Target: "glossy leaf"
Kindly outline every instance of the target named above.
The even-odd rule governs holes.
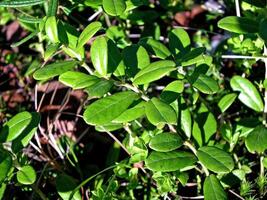
[[[192,127],[192,119],[190,111],[185,102],[184,98],[181,98],[181,104],[180,108],[178,104],[178,112],[180,112],[181,116],[180,118],[181,122],[181,127],[187,137],[189,138],[191,137]]]
[[[32,117],[31,113],[25,111],[20,113],[19,113],[14,116],[6,123],[4,125],[0,133],[0,142],[8,142],[13,140],[20,136],[20,135],[29,124],[31,123]]]
[[[151,170],[156,171],[167,172],[176,171],[183,168],[188,167],[192,165],[196,162],[196,159],[194,155],[188,152],[179,151],[163,152],[159,152],[153,151],[148,157],[145,161],[146,166]]]
[[[146,67],[150,64],[150,59],[148,54],[146,50],[143,46],[135,45],[131,45],[133,46],[129,46],[123,49],[122,56],[123,56],[123,60],[125,67],[126,74],[130,77],[134,77],[137,74],[138,70],[138,69],[142,69]]]
[[[254,85],[247,79],[240,76],[235,76],[231,79],[230,83],[233,90],[236,91],[240,92],[238,99],[245,105],[254,110],[259,112],[263,111],[263,103],[260,95],[258,91]]]
[[[42,68],[38,69],[33,75],[34,79],[39,80],[46,80],[62,74],[73,69],[77,64],[77,62],[75,61],[63,61],[59,62],[47,65]]]
[[[41,120],[41,117],[39,113],[35,112],[29,114],[31,114],[31,120],[29,124],[28,125],[18,137],[12,141],[12,149],[15,153],[19,151],[28,145],[32,138],[36,132],[39,124]]]
[[[70,176],[64,174],[60,174],[56,179],[56,189],[60,197],[64,200],[70,200],[68,199],[76,200],[80,200],[82,199],[80,194],[79,191],[76,191],[71,199],[71,195],[73,191],[78,185],[77,181]]]
[[[107,80],[100,80],[100,81],[96,83],[85,89],[86,91],[87,92],[88,92],[90,97],[101,97],[107,93],[108,93],[110,89],[111,89],[113,85],[113,81]]]
[[[182,57],[181,65],[183,66],[187,66],[195,64],[201,62],[205,59],[203,54],[205,50],[205,48],[201,47],[197,48],[196,48],[192,50]]]
[[[103,7],[106,13],[107,13],[112,16],[118,16],[122,14],[123,14],[123,13],[126,9],[126,5],[125,0],[103,0]]]
[[[177,118],[177,116],[174,109],[171,106],[156,98],[152,98],[149,102],[147,102],[145,109],[146,115],[149,121],[150,122],[154,125],[156,126],[156,125],[168,123],[169,124],[176,124]]]
[[[29,165],[26,165],[19,169],[19,170],[16,175],[17,177],[18,182],[24,185],[29,185],[33,184],[36,180],[36,173],[33,167]]]
[[[160,152],[168,152],[176,149],[182,146],[183,145],[183,141],[181,137],[177,134],[173,133],[161,133],[159,134],[158,134],[152,138],[149,144],[149,147],[154,150]]]
[[[197,156],[201,163],[203,164],[210,170],[217,173],[228,173],[232,171],[234,167],[234,162],[230,154],[219,148],[211,146],[206,146],[198,149],[197,154]]]
[[[228,200],[227,195],[222,186],[220,182],[215,175],[214,176],[213,174],[207,177],[206,178],[204,184],[204,196],[205,200]]]
[[[150,38],[149,39],[145,39],[140,42],[140,44],[144,46],[149,52],[159,58],[164,59],[165,59],[171,55],[171,53],[167,47],[165,45],[158,41]]]
[[[231,94],[228,94],[222,97],[223,98],[219,101],[218,106],[220,109],[222,113],[226,111],[233,103],[235,100],[237,96],[237,94],[233,93],[229,93]]]
[[[58,34],[57,21],[55,16],[51,16],[49,17],[48,17],[45,23],[45,31],[48,38],[52,43],[58,43],[59,41]]]
[[[250,132],[246,138],[245,142],[247,149],[251,152],[255,152],[255,151],[259,153],[263,153],[267,148],[267,128],[262,125],[258,125],[252,132]]]
[[[137,119],[145,114],[145,102],[141,101],[143,102],[141,102],[135,106],[131,108],[128,109],[120,115],[120,116],[113,120],[113,122],[120,123],[124,123],[132,121],[136,119]]]
[[[91,59],[95,69],[101,76],[106,76],[108,71],[108,49],[107,40],[105,37],[101,36],[94,40],[94,41],[91,47]]]
[[[183,81],[179,80],[175,80],[177,81],[174,81],[167,85],[163,90],[160,96],[161,99],[168,103],[171,103],[177,99],[180,94],[181,93],[182,93],[184,89],[184,85]]]
[[[0,170],[1,168],[0,173],[0,186],[3,180],[4,181],[6,179],[9,172],[12,166],[12,158],[11,156],[7,151],[0,149]]]
[[[88,75],[84,73],[72,71],[68,71],[59,76],[59,81],[68,86],[73,88],[74,89],[82,89],[93,85],[99,82],[100,80],[102,80],[97,77],[92,75]]]
[[[254,19],[243,17],[229,16],[222,19],[218,22],[218,27],[226,30],[232,32],[241,34],[252,33],[257,33],[259,24],[258,22],[253,20]]]
[[[114,94],[115,95],[108,96],[96,101],[87,107],[84,113],[84,119],[88,124],[95,125],[104,125],[110,122],[122,114],[133,102],[133,101],[138,99],[138,95],[136,93],[129,91],[125,92],[122,92]]]
[[[170,50],[175,57],[176,58],[180,58],[190,51],[190,45],[191,43],[190,38],[186,31],[185,30],[181,28],[176,28],[178,29],[173,29],[169,34],[168,36],[169,40],[169,46]]]
[[[77,49],[78,49],[85,45],[102,27],[102,24],[99,22],[93,22],[91,23],[84,29],[80,35],[78,40]]]
[[[138,73],[136,75],[134,78],[133,83],[139,85],[149,83],[159,79],[166,75],[170,72],[175,70],[175,64],[173,61],[165,60],[163,61],[157,61],[148,65],[148,66],[143,69]]]
[[[193,84],[193,87],[197,89],[201,92],[207,94],[213,94],[217,92],[218,92],[219,88],[219,86],[218,84],[214,79],[203,74],[201,74]]]
[[[11,1],[1,1],[0,3],[0,7],[10,7],[12,8],[25,7],[41,4],[42,4],[46,1],[44,0],[13,0]]]

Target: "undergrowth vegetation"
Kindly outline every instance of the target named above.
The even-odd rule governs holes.
[[[265,152],[267,148],[267,51],[265,44],[267,40],[267,2],[263,0],[227,0],[223,1],[159,0],[19,0],[11,1],[0,0],[0,112],[0,199],[48,199],[79,200],[83,199],[102,200],[119,199],[123,200],[140,199],[196,199],[215,200],[238,199],[265,199],[267,195],[267,179],[265,171],[267,167],[267,158]]]

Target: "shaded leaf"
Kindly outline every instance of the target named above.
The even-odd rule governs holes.
[[[255,151],[259,153],[263,153],[267,148],[267,128],[262,125],[260,125],[258,126],[250,132],[246,138],[245,142],[246,146],[250,152],[255,152]]]
[[[140,44],[146,48],[149,52],[159,58],[164,59],[165,59],[171,55],[171,53],[167,47],[165,45],[158,41],[151,38],[147,39],[144,39],[140,41]]]
[[[177,99],[180,94],[181,93],[182,93],[184,89],[184,85],[183,81],[179,80],[175,80],[177,81],[174,81],[167,85],[163,90],[160,96],[161,99],[168,103],[171,103]]]
[[[110,89],[111,89],[113,85],[113,81],[107,80],[100,80],[100,81],[96,83],[85,89],[86,92],[88,92],[90,97],[101,97],[107,93],[108,93]]]
[[[206,178],[204,184],[204,196],[205,200],[228,200],[227,195],[222,186],[220,182],[215,175],[214,176],[213,174],[207,177]]]
[[[64,174],[60,174],[56,179],[56,189],[58,193],[63,200],[67,200],[71,199],[76,200],[80,200],[82,199],[80,194],[79,191],[76,191],[72,197],[73,198],[70,198],[73,191],[78,185],[77,181],[70,176]]]
[[[12,158],[11,156],[7,151],[0,149],[0,170],[1,168],[0,173],[0,186],[3,180],[4,181],[6,179],[9,172],[12,166]]]
[[[208,75],[200,74],[196,81],[193,83],[193,87],[194,87],[200,91],[201,92],[207,94],[213,94],[217,92],[218,92],[219,88],[219,86],[217,82],[212,78],[207,76]]]

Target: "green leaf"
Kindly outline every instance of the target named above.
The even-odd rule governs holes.
[[[233,103],[235,100],[237,96],[237,94],[233,93],[229,93],[231,94],[228,94],[222,97],[223,98],[219,101],[218,106],[220,109],[222,113],[226,111]]]
[[[91,23],[84,29],[80,35],[78,40],[77,49],[78,49],[84,46],[102,27],[102,24],[99,22],[93,22]]]
[[[30,113],[26,111],[19,113],[14,116],[6,123],[4,125],[0,133],[0,142],[8,142],[13,140],[17,138],[31,122],[32,118],[32,117],[31,113]]]
[[[138,95],[136,93],[129,91],[125,92],[122,92],[114,94],[115,95],[108,96],[96,101],[87,107],[84,113],[84,119],[88,124],[95,125],[104,125],[110,122],[122,114],[133,102],[133,101],[138,99]]]
[[[225,151],[213,146],[206,146],[198,149],[197,154],[197,156],[201,163],[205,165],[208,169],[216,173],[228,173],[232,171],[234,167],[234,162],[230,154],[226,152]]]
[[[106,76],[108,71],[108,48],[107,39],[103,36],[99,37],[97,37],[94,41],[91,46],[91,51],[90,49],[92,64],[93,62],[94,67],[98,73],[102,76]]]
[[[107,93],[111,89],[113,85],[113,81],[107,80],[102,80],[98,82],[85,89],[86,91],[87,92],[88,92],[90,97],[101,97]]]
[[[42,68],[38,69],[33,75],[34,79],[39,80],[46,80],[54,77],[57,76],[61,75],[61,74],[71,70],[77,65],[77,62],[75,61],[62,61],[60,62],[59,62],[47,65]]]
[[[75,27],[68,23],[64,22],[60,20],[59,19],[58,26],[58,37],[60,41],[60,42],[64,44],[66,48],[69,48],[73,50],[75,54],[80,54],[78,53],[83,52],[83,49],[76,49],[78,39],[79,35],[79,33]]]
[[[201,106],[199,110],[198,111],[197,116],[195,120],[193,125],[193,129],[192,133],[194,138],[200,147],[201,146],[207,143],[210,139],[216,132],[217,128],[217,122],[213,114],[208,109],[204,104],[201,104]]]
[[[123,57],[123,61],[125,66],[125,70],[128,77],[133,77],[137,74],[138,70],[138,69],[142,69],[146,67],[150,64],[150,59],[148,54],[145,48],[141,46],[137,45],[132,45],[123,49],[122,55]]]
[[[108,67],[107,71],[108,73],[112,73],[118,68],[122,61],[122,57],[120,51],[116,45],[113,41],[109,39],[107,42],[108,48]]]
[[[92,75],[88,75],[84,73],[72,71],[68,71],[59,76],[59,81],[68,86],[73,88],[74,89],[82,89],[93,85],[99,82],[100,80],[102,80],[97,77]]]
[[[58,30],[57,25],[57,21],[55,16],[52,16],[48,17],[45,23],[45,31],[48,38],[52,43],[58,43],[59,41]]]
[[[185,102],[184,98],[181,98],[181,104],[180,108],[178,104],[178,112],[182,112],[180,113],[181,115],[180,119],[181,121],[181,127],[187,137],[189,138],[191,137],[192,127],[192,119],[190,111]]]
[[[29,165],[25,166],[24,166],[20,169],[19,170],[16,175],[17,177],[18,182],[24,185],[29,185],[33,184],[36,180],[36,173],[33,167]]]
[[[149,144],[149,147],[154,150],[160,152],[168,152],[176,149],[182,146],[183,145],[183,141],[181,137],[177,134],[173,133],[161,133],[159,134],[158,134],[152,138]]]
[[[231,86],[234,91],[239,91],[240,93],[238,97],[238,98],[243,104],[256,111],[261,112],[262,112],[264,107],[263,104],[261,97],[258,91],[254,85],[247,79],[240,76],[235,76],[231,79],[230,84]]]
[[[17,18],[19,19],[18,20],[21,22],[32,24],[37,24],[42,22],[44,20],[40,18],[31,17],[27,16],[21,16]]]
[[[131,108],[130,108],[122,113],[120,116],[113,120],[113,122],[120,123],[124,123],[132,121],[139,118],[145,114],[145,102],[143,101],[141,102],[135,106]]]
[[[258,125],[252,132],[250,132],[246,138],[245,142],[247,149],[251,152],[255,152],[255,151],[259,153],[263,153],[267,148],[267,128],[262,125]]]
[[[175,171],[193,165],[196,161],[196,159],[194,155],[190,153],[181,151],[161,152],[159,152],[153,151],[148,157],[145,161],[146,166],[151,170],[156,171],[168,172]]]
[[[126,5],[125,0],[103,0],[103,7],[106,13],[107,13],[112,16],[118,16],[122,14],[123,14],[123,13],[126,9]]]
[[[232,32],[241,34],[252,33],[257,33],[259,24],[258,22],[250,18],[243,17],[229,16],[222,19],[218,22],[218,27],[226,30]]]
[[[205,58],[203,54],[205,52],[205,48],[203,47],[198,47],[200,48],[196,48],[192,50],[182,57],[181,65],[183,66],[187,66],[195,64],[203,61]]]
[[[146,115],[149,121],[150,122],[154,125],[165,124],[165,123],[172,124],[176,124],[177,118],[177,116],[174,109],[171,106],[156,98],[152,98],[149,102],[146,103],[146,105],[145,109]]]
[[[80,194],[79,191],[76,191],[73,196],[74,197],[70,198],[73,191],[78,185],[77,181],[70,176],[64,174],[60,174],[56,179],[56,189],[60,197],[64,200],[71,200],[69,199],[76,200],[80,200],[82,199]]]
[[[22,149],[27,146],[36,132],[39,124],[41,120],[41,117],[39,113],[35,112],[34,112],[32,113],[31,114],[31,120],[27,127],[23,130],[23,131],[16,139],[12,141],[12,149],[14,153],[18,152]]]
[[[4,181],[6,179],[9,172],[12,166],[12,158],[11,156],[7,151],[0,149],[0,170],[1,168],[0,173],[0,186],[3,180]]]
[[[140,44],[146,48],[150,53],[161,59],[165,59],[171,55],[171,53],[167,47],[165,45],[158,41],[150,38],[148,39],[144,39],[140,41]]]
[[[49,0],[48,9],[48,14],[47,15],[48,17],[52,16],[56,16],[58,7],[58,0]]]
[[[207,94],[213,94],[217,92],[218,92],[219,88],[219,86],[217,82],[212,78],[207,76],[208,75],[200,74],[196,81],[193,83],[193,87],[197,89],[201,92]]]
[[[191,48],[190,45],[191,43],[190,38],[186,31],[185,30],[181,28],[176,28],[178,29],[173,29],[169,34],[168,36],[169,40],[169,46],[170,50],[177,60],[177,58],[180,58],[189,52]]]
[[[106,124],[102,126],[97,126],[95,127],[96,131],[101,132],[114,131],[120,129],[124,128],[123,127],[123,124],[111,123],[107,123],[109,124]]]
[[[207,177],[206,178],[204,184],[204,196],[205,200],[228,200],[227,195],[224,190],[220,182],[215,175],[214,176],[213,174]]]
[[[54,43],[50,44],[49,44],[46,49],[44,53],[44,60],[46,61],[50,59],[52,55],[56,53],[55,52],[59,50],[60,45],[59,43],[53,44]]]
[[[261,21],[259,25],[259,35],[266,43],[267,41],[267,26],[266,28],[267,24],[267,19],[266,18],[262,20]]]
[[[42,0],[11,0],[9,1],[4,1],[0,2],[0,7],[10,7],[12,8],[25,7],[41,4],[42,4],[46,1]]]
[[[163,90],[160,96],[161,99],[168,103],[171,103],[177,99],[180,94],[181,93],[182,93],[184,89],[184,85],[183,81],[179,80],[175,80],[177,81],[174,81],[167,85]]]
[[[33,32],[18,42],[12,44],[11,46],[12,48],[17,47],[25,43],[36,36],[37,36],[38,32],[39,31],[34,31],[36,32]]]
[[[161,78],[170,72],[175,70],[175,64],[173,61],[167,60],[163,60],[165,61],[157,61],[150,64],[135,75],[133,82],[138,85],[145,84],[152,82]]]

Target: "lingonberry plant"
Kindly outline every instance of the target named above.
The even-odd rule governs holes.
[[[207,30],[173,25],[170,20],[174,13],[188,7],[182,1],[170,0],[149,1],[145,0],[71,0],[67,1],[49,0],[16,0],[0,2],[1,11],[8,17],[7,21],[16,19],[22,27],[30,33],[10,46],[15,49],[27,45],[35,51],[35,55],[25,59],[29,67],[21,73],[21,80],[35,78],[33,86],[26,85],[23,90],[32,90],[34,106],[22,109],[13,116],[6,116],[0,132],[0,198],[5,199],[19,199],[21,194],[26,198],[47,199],[154,199],[199,199],[214,200],[237,199],[263,199],[267,192],[267,181],[264,170],[267,166],[265,151],[267,147],[267,50],[265,46],[267,38],[266,0],[250,1],[226,1],[225,10],[235,8],[236,15],[230,12],[229,16],[221,10],[217,14],[209,7],[213,1],[209,1],[198,8],[210,13],[210,23],[215,20]],[[68,130],[63,130],[64,135],[57,135],[57,123],[63,115],[73,116],[76,122],[82,119],[88,125],[75,136],[67,134]],[[60,106],[56,108],[56,114],[44,114],[43,103],[50,87],[56,80],[48,105],[52,109],[55,98],[59,98]],[[110,138],[113,142],[104,158],[100,150],[107,148],[105,142],[99,144],[83,139],[87,135],[91,134],[96,138]],[[82,93],[78,102],[70,100],[70,94],[78,91]],[[68,88],[65,96],[55,96],[60,86]],[[91,157],[86,153],[96,145],[100,145]],[[220,36],[219,43],[213,40],[209,34]],[[68,103],[76,108],[72,113],[67,110]],[[88,164],[100,161],[99,169]],[[41,97],[37,96],[40,87],[45,88]],[[33,154],[40,155],[41,159],[34,159]],[[17,192],[11,194],[15,187]]]

